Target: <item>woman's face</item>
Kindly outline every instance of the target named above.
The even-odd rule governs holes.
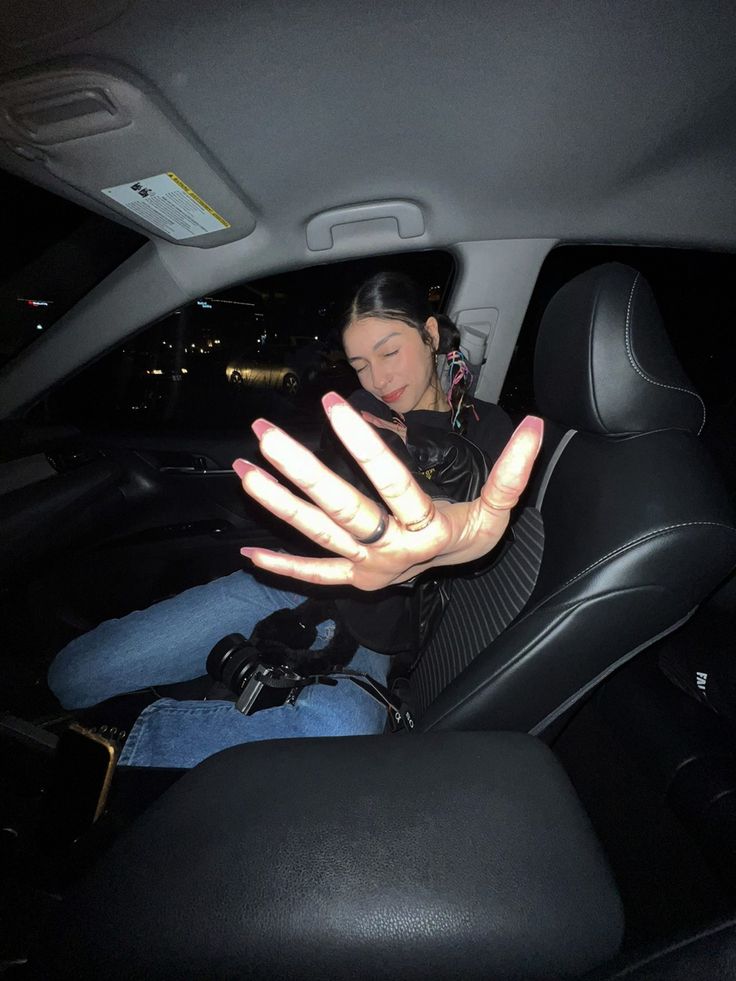
[[[432,346],[425,344],[418,330],[400,321],[369,317],[352,322],[343,332],[343,343],[347,359],[355,369],[362,387],[400,413],[404,413],[416,409],[436,409],[436,375],[434,355],[438,344],[439,330],[436,318],[430,317],[426,323]]]

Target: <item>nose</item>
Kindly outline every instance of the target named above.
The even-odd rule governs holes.
[[[387,390],[392,378],[392,374],[389,366],[380,363],[372,367],[373,384],[376,391],[381,392]]]

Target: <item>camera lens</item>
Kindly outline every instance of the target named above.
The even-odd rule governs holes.
[[[208,673],[213,680],[223,684],[236,695],[240,694],[258,663],[258,652],[248,644],[242,634],[228,634],[214,646],[207,657],[206,668]]]

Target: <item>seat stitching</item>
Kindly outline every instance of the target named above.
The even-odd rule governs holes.
[[[692,521],[670,525],[652,532],[640,538],[620,546],[597,560],[561,585],[555,592],[555,595],[588,573],[604,562],[633,547],[641,544],[652,538],[659,536],[675,529],[694,526],[709,526],[722,528],[736,533],[736,528],[719,522],[705,521]]]
[[[703,420],[697,435],[702,433],[706,420],[706,407],[702,398],[697,392],[657,381],[645,373],[635,361],[630,341],[630,319],[632,303],[635,291],[641,276],[638,271],[632,285],[627,305],[625,328],[625,345],[628,359],[633,369],[646,381],[656,386],[688,394],[698,399],[702,407],[703,413]]]

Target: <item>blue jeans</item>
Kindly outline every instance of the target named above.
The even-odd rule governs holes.
[[[85,708],[122,693],[188,680],[204,675],[207,654],[217,641],[232,631],[249,635],[256,623],[276,610],[297,606],[305,597],[267,585],[243,572],[236,572],[116,620],[107,621],[67,645],[55,658],[48,675],[49,686],[65,708]],[[276,738],[373,734],[384,731],[386,710],[351,682],[343,679],[335,688],[315,685],[302,690],[295,704],[261,710],[250,716],[241,715],[232,702],[159,700],[144,710],[129,734],[120,759],[120,765],[171,767],[190,767],[222,749],[245,742]],[[359,647],[349,666],[385,683],[390,658]],[[321,624],[315,648],[326,645],[332,624]]]

